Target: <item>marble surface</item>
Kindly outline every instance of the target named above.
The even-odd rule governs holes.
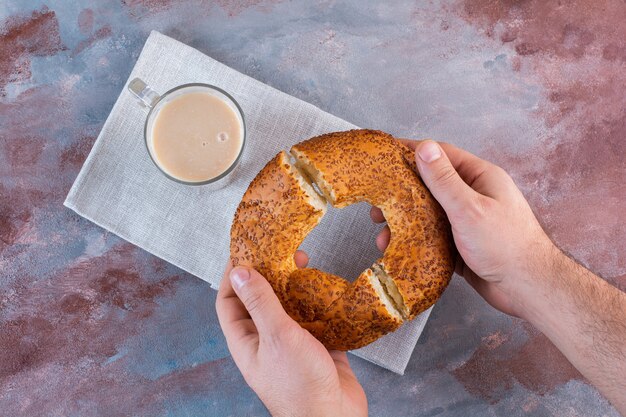
[[[205,283],[124,242],[62,207],[62,202],[129,73],[151,28],[184,42],[245,73],[360,126],[382,129],[403,137],[430,137],[455,143],[504,167],[511,173],[552,238],[577,260],[624,290],[626,286],[626,4],[620,0],[547,0],[337,1],[217,0],[210,2],[161,0],[69,1],[6,0],[0,3],[0,411],[6,416],[167,415],[266,415],[265,409],[245,383],[230,358],[214,312],[215,293]],[[351,362],[368,396],[372,416],[618,416],[615,410],[579,375],[548,340],[525,322],[502,315],[484,303],[461,279],[455,278],[435,310],[403,377],[351,356]]]

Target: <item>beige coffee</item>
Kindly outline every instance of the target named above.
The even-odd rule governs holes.
[[[243,131],[241,121],[234,109],[221,98],[205,92],[190,92],[178,96],[162,106],[153,125],[150,138],[153,158],[160,167],[171,176],[185,182],[203,182],[217,177],[231,167],[239,155],[243,142]]]

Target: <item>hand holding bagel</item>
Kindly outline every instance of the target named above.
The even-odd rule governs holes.
[[[430,141],[401,141],[409,150],[414,168],[447,215],[458,254],[455,270],[490,304],[503,312],[526,319],[544,333],[583,375],[622,412],[626,414],[626,361],[626,327],[623,320],[626,309],[626,294],[592,273],[562,253],[545,234],[524,197],[509,175],[500,168],[452,145]],[[286,269],[289,274],[278,275],[269,283],[254,269],[237,267],[221,284],[217,304],[218,316],[233,357],[248,383],[257,393],[273,415],[305,416],[312,415],[367,415],[367,401],[362,389],[351,370],[344,352],[327,350],[318,338],[335,344],[337,334],[330,340],[324,338],[324,331],[316,334],[316,328],[302,327],[282,308],[295,309],[297,318],[318,317],[344,295],[349,293],[339,277],[329,277],[303,270],[307,262],[306,255],[297,251],[293,257],[281,259],[274,265],[261,263],[268,271]],[[377,314],[402,305],[391,297],[389,288],[361,285],[365,297],[348,299],[353,302],[374,305]],[[247,234],[241,226],[236,232],[245,237],[234,246],[238,260],[249,259],[247,241],[254,243],[261,235]],[[375,241],[381,251],[398,244],[391,237],[399,225],[393,219]],[[315,285],[330,280],[336,283],[335,291],[320,299],[304,285],[310,281]],[[379,262],[364,277],[364,283],[384,283]],[[411,307],[420,312],[420,301],[431,302],[428,297],[415,297],[418,291],[401,294],[399,301],[418,300]],[[369,339],[393,330],[393,325],[363,332]],[[370,215],[375,222],[388,221],[385,211],[374,207]],[[299,283],[291,299],[278,299],[293,282]],[[404,254],[410,264],[416,266],[414,257],[427,253],[410,250]],[[285,170],[278,175],[283,185],[290,179],[287,161],[283,159]],[[323,208],[308,205],[308,216],[321,216]],[[424,245],[424,233],[409,239],[408,244]],[[262,201],[253,194],[247,201],[255,210]],[[331,195],[332,188],[323,190],[330,200],[339,201],[343,195]],[[281,249],[293,254],[297,246],[291,241]],[[448,280],[440,279],[435,294],[439,295]],[[237,271],[246,271],[249,280],[242,280]],[[338,315],[341,324],[355,318]],[[348,332],[352,342],[358,339],[358,334]],[[305,235],[309,232],[296,227],[295,232]],[[302,203],[307,195],[302,193],[296,203]],[[445,239],[439,239],[439,249],[445,247]],[[358,313],[368,318],[366,309]],[[294,224],[303,219],[294,216]]]
[[[268,282],[257,271],[242,267],[233,268],[229,265],[222,280],[216,304],[220,324],[224,331],[229,349],[235,362],[250,387],[254,390],[273,416],[367,416],[367,400],[361,386],[351,370],[346,353],[339,351],[328,351],[322,344],[287,315]],[[306,266],[306,256],[300,252],[296,255],[296,264],[300,267]]]
[[[418,169],[423,180],[445,211],[451,223],[454,240],[459,256],[456,266],[456,272],[465,278],[470,285],[494,307],[508,314],[527,319],[522,297],[516,296],[518,282],[532,276],[529,270],[540,268],[544,259],[536,254],[549,254],[554,246],[539,224],[526,200],[509,175],[501,168],[451,144],[428,141],[403,140],[404,144],[414,150]],[[389,240],[390,231],[386,226],[376,240],[379,249],[384,250]],[[375,223],[384,221],[384,215],[374,207],[370,213]]]
[[[501,311],[525,319],[541,331],[589,381],[626,416],[626,326],[624,319],[626,312],[626,294],[582,266],[559,250],[544,232],[526,200],[511,178],[503,169],[454,146],[446,143],[402,141],[415,150],[417,166],[423,180],[445,211],[452,226],[453,237],[459,254],[456,270],[489,304]],[[384,229],[376,240],[381,251],[387,246],[390,230]],[[373,209],[371,213],[373,220],[380,222],[385,218],[379,210]]]
[[[406,321],[411,320],[434,304],[446,288],[454,270],[454,253],[449,222],[440,206],[418,176],[413,151],[390,135],[380,131],[363,129],[324,134],[293,145],[289,153],[281,151],[261,169],[244,194],[234,216],[231,232],[231,257],[233,264],[255,268],[269,281],[287,313],[328,348],[345,351],[360,348],[397,329]],[[341,277],[311,268],[296,268],[292,257],[309,232],[317,225],[326,212],[328,204],[340,208],[364,201],[381,208],[393,233],[389,244],[381,258],[360,274],[354,282],[349,282]]]

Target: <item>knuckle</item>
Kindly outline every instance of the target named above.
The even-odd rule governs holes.
[[[506,170],[505,170],[501,167],[497,165],[494,165],[494,171],[496,175],[508,181],[513,182],[512,178]]]
[[[490,173],[491,176],[507,183],[510,185],[514,185],[514,183],[513,179],[508,172],[501,167],[497,165],[491,165],[493,166],[489,167]]]
[[[456,180],[457,174],[453,167],[448,165],[439,170],[435,176],[435,181],[441,185],[444,186],[448,185],[452,183]]]
[[[499,182],[505,186],[505,195],[509,197],[516,196],[519,191],[519,189],[513,178],[507,171],[502,168],[498,166],[494,166],[492,172],[492,176],[498,179]]]
[[[254,293],[247,295],[243,301],[244,304],[249,313],[253,313],[258,311],[262,311],[264,307],[267,302],[267,297],[265,297],[263,293]]]

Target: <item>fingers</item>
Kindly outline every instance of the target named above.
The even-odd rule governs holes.
[[[512,316],[518,317],[522,316],[518,312],[514,305],[515,305],[511,298],[495,285],[491,282],[484,280],[474,273],[470,271],[466,271],[464,277],[468,284],[473,287],[475,291],[493,307],[500,311]]]
[[[457,252],[456,257],[455,268],[455,272],[457,275],[464,276],[464,271],[466,267],[465,263],[463,259],[460,254],[460,253]]]
[[[237,296],[241,301],[255,325],[261,338],[265,336],[272,337],[277,335],[287,326],[291,325],[293,321],[286,313],[269,282],[260,274],[256,270],[245,267],[235,267],[230,272],[229,276],[232,287]]]
[[[381,223],[385,222],[385,218],[383,214],[382,210],[375,206],[372,206],[370,212],[370,216],[373,222],[376,223]]]
[[[481,172],[490,166],[494,165],[482,159],[471,153],[446,142],[437,142],[444,151],[453,166],[464,180],[471,184],[470,178]],[[397,139],[402,143],[409,148],[415,151],[423,142],[433,142],[429,139],[420,140],[402,139]]]
[[[390,240],[391,233],[389,227],[385,226],[378,235],[376,239],[376,246],[380,251],[384,251],[388,245]],[[384,216],[382,210],[377,207],[373,206],[370,211],[370,216],[373,222],[378,223],[382,223],[386,221]]]
[[[447,143],[439,143],[440,147],[444,150],[452,165],[462,179],[473,189],[482,194],[492,198],[497,199],[507,194],[511,189],[514,184],[506,172],[496,165],[484,160],[469,152]]]
[[[308,255],[303,251],[299,250],[295,252],[294,256],[294,260],[298,268],[305,268],[308,264],[309,260]]]
[[[421,143],[416,152],[416,161],[421,177],[433,195],[445,210],[451,220],[463,214],[468,207],[475,208],[479,196],[459,175],[443,150],[436,142],[428,140]]]
[[[379,234],[376,239],[376,244],[377,248],[381,251],[384,251],[387,247],[389,243],[391,235],[390,227],[386,226],[385,226]]]
[[[414,151],[416,148],[423,140],[415,140],[400,138],[396,139],[410,149]]]
[[[389,226],[385,226],[378,235],[376,239],[376,244],[377,248],[381,251],[385,250],[389,243],[391,234]],[[384,216],[382,210],[377,207],[372,206],[370,213],[371,220],[375,223],[382,223],[386,221]]]
[[[328,350],[329,354],[333,360],[333,361],[337,363],[337,362],[349,365],[349,364],[346,352],[337,350]]]
[[[346,352],[342,351],[334,350],[327,351],[333,360],[338,371],[348,372],[352,375],[352,371],[348,359]]]
[[[468,284],[480,295],[484,297],[485,292],[488,285],[488,282],[482,279],[474,274],[468,273],[470,274],[462,275]]]
[[[508,194],[515,185],[507,173],[496,165],[484,160],[473,154],[448,143],[442,142],[438,142],[439,146],[443,149],[450,162],[461,178],[473,189],[482,194],[492,198],[497,199]],[[423,142],[433,142],[429,140],[421,140],[397,139],[412,150],[419,148]]]
[[[245,307],[234,291],[229,278],[229,273],[233,266],[229,262],[218,292],[216,303],[216,309],[219,322],[225,336],[230,351],[234,359],[239,363],[251,354],[255,350],[258,343],[258,335],[256,327]]]
[[[344,384],[353,384],[360,385],[349,363],[346,352],[334,350],[329,350],[329,354],[333,360],[339,376],[340,380]],[[355,389],[353,385],[352,389]]]
[[[218,318],[222,327],[230,327],[240,320],[251,319],[243,304],[239,299],[234,291],[228,278],[230,272],[233,268],[231,263],[229,262],[221,282],[216,301],[216,309],[218,314]]]

